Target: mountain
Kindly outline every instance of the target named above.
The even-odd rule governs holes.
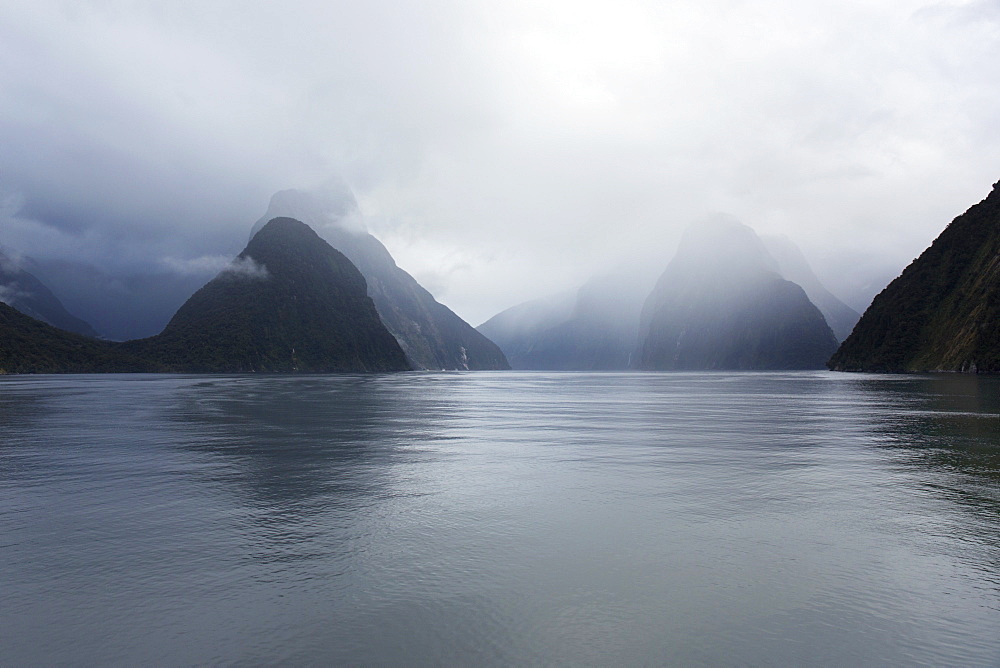
[[[109,273],[107,269],[78,261],[63,259],[37,258],[31,270],[55,293],[71,312],[79,314],[104,338],[119,341],[148,337],[160,333],[178,308],[198,289],[212,277],[211,273],[179,273],[153,269],[146,273]]]
[[[510,367],[499,347],[437,301],[406,272],[398,267],[385,246],[365,230],[361,214],[353,195],[345,186],[340,185],[322,192],[287,190],[276,193],[271,200],[266,214],[253,226],[254,233],[275,216],[292,216],[313,227],[319,235],[347,257],[361,272],[367,282],[368,292],[382,321],[399,343],[413,366],[424,369],[470,369],[475,370],[506,369]]]
[[[357,372],[406,370],[410,367],[401,348],[381,322],[366,289],[364,277],[345,256],[331,247],[304,223],[290,218],[275,218],[262,227],[235,261],[196,293],[176,312],[162,333],[154,337],[122,344],[122,350],[183,372]]]
[[[916,371],[946,371],[1000,373],[1000,185],[999,181],[986,198],[952,221],[931,245],[875,298],[853,331],[829,361],[830,368],[843,371],[905,372]]]
[[[803,288],[810,300],[820,310],[839,342],[845,340],[850,334],[861,315],[830,292],[820,281],[797,245],[786,237],[768,236],[760,236],[765,248],[778,264],[779,273],[787,280],[794,282]]]
[[[628,269],[591,279],[576,292],[528,302],[506,309],[476,328],[499,345],[514,369],[569,370],[617,370],[630,368],[637,345],[641,310],[662,268],[654,275],[640,262],[632,262]],[[860,315],[841,301],[824,287],[797,246],[785,237],[760,237],[769,257],[762,257],[762,262],[786,279],[802,287],[810,301],[819,309],[839,340],[847,337]]]
[[[16,262],[9,256],[0,251],[0,301],[31,317],[49,324],[60,329],[92,337],[98,336],[97,332],[85,321],[69,313],[57,297],[34,275],[22,265],[30,265],[32,261]]]
[[[406,370],[410,368],[402,349],[380,320],[367,291],[363,276],[349,261],[302,222],[281,218],[270,221],[256,234],[241,254],[223,271],[194,294],[176,313],[162,333],[152,337],[122,343],[98,340],[62,331],[0,303],[0,373],[164,372],[219,373],[270,372],[357,372]]]
[[[636,346],[641,308],[653,281],[638,271],[632,273],[620,272],[592,278],[574,293],[524,303],[501,312],[478,327],[479,331],[497,343],[515,369],[557,370],[628,370]]]
[[[513,306],[495,315],[485,322],[479,325],[476,329],[499,346],[513,369],[549,369],[553,367],[550,361],[549,346],[537,344],[546,332],[569,319],[573,313],[576,296],[575,292],[567,292],[547,297],[535,299]]]
[[[636,367],[647,370],[770,369],[798,369],[821,368],[838,343],[823,316],[801,287],[780,277],[776,263],[752,229],[727,217],[717,217],[690,227],[685,233],[676,255],[667,267],[642,309]]]
[[[4,303],[0,303],[0,374],[13,373],[83,373],[106,372],[153,372],[166,370],[163,366],[126,353],[117,344],[88,337],[60,329],[26,315]]]

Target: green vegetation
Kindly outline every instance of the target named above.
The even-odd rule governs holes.
[[[329,215],[332,211],[339,217],[357,211],[357,204],[350,192],[318,194],[292,190],[275,193],[266,215],[254,227],[255,231],[276,216],[288,215],[321,229],[325,239],[348,258],[361,272],[368,284],[368,293],[374,303],[382,322],[397,340],[414,367],[426,369],[460,369],[481,370],[510,369],[508,362],[499,347],[438,301],[411,276],[397,265],[384,245],[372,235],[330,223]]]
[[[322,240],[305,223],[282,217],[269,222],[251,241],[230,268],[219,274],[186,302],[159,336],[122,343],[106,342],[64,332],[34,320],[4,305],[0,313],[0,369],[13,373],[167,371],[200,373],[283,372],[356,372],[405,370],[410,368],[401,348],[379,319],[361,274],[345,257]]]
[[[102,341],[58,329],[21,313],[8,305],[0,302],[0,373],[82,373],[111,372],[152,372],[169,370],[159,364],[138,358],[122,351],[119,344]]]
[[[988,197],[954,220],[929,247],[877,296],[852,333],[829,361],[828,366],[834,370],[890,372],[941,371],[1000,373],[1000,186],[998,182]]]

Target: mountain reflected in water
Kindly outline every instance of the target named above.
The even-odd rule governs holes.
[[[201,381],[178,392],[163,414],[178,430],[197,436],[182,446],[193,454],[210,455],[226,469],[221,476],[213,468],[211,482],[228,483],[248,504],[306,508],[328,497],[360,503],[368,496],[382,497],[393,494],[392,466],[407,443],[399,438],[393,415],[414,415],[420,407],[377,375],[327,379],[316,377],[231,378]],[[412,424],[414,439],[430,438],[433,416],[425,414]]]

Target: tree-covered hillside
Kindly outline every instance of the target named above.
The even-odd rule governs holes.
[[[101,341],[59,330],[0,303],[0,370],[9,373],[171,371],[201,373],[285,372],[361,372],[406,370],[410,368],[402,349],[380,320],[359,270],[300,221],[279,217],[263,227],[231,265],[196,293],[181,307],[162,333],[150,338],[119,343]]]
[[[829,361],[829,367],[836,370],[890,372],[931,371],[1000,372],[1000,186],[998,182],[987,198],[953,220],[934,242],[876,297],[851,334]]]

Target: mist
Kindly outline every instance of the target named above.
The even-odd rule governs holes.
[[[365,227],[388,247],[399,265],[467,321],[478,324],[514,304],[572,289],[638,255],[669,262],[686,225],[710,211],[727,211],[763,234],[792,238],[830,291],[858,311],[956,216],[985,196],[1000,174],[1000,140],[994,131],[1000,112],[1000,3],[589,2],[504,2],[246,3],[10,2],[0,17],[0,246],[44,262],[90,264],[111,277],[162,274],[207,280],[237,254],[274,192],[343,180],[357,199]]]
[[[637,368],[655,370],[757,369],[820,369],[837,348],[838,340],[821,310],[809,298],[803,287],[781,276],[781,266],[754,231],[731,216],[717,215],[699,221],[686,230],[679,249],[642,307],[635,361]]]

